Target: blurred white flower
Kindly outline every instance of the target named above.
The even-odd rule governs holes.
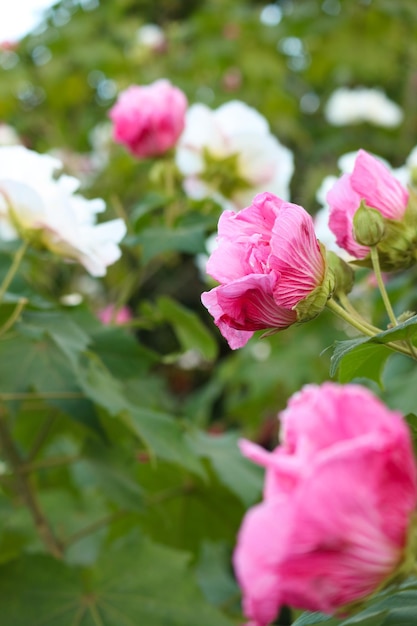
[[[118,219],[96,224],[97,213],[104,211],[106,205],[102,199],[88,200],[75,193],[79,187],[79,182],[76,178],[65,175],[55,176],[56,172],[62,168],[60,161],[48,155],[42,155],[21,146],[0,147],[0,238],[7,239],[26,238],[69,260],[77,261],[84,266],[92,276],[105,276],[107,266],[115,262],[121,255],[119,244],[127,231],[123,220]]]
[[[366,122],[376,125],[386,127],[394,127],[399,125],[403,118],[403,111],[396,103],[390,100],[382,90],[370,88],[360,88],[350,89],[342,87],[333,92],[328,101],[325,108],[325,117],[330,124],[337,126],[341,126]]]
[[[15,129],[11,126],[5,123],[0,123],[0,146],[5,146],[18,145],[22,143]]]
[[[145,24],[138,29],[136,33],[136,39],[138,44],[152,51],[163,51],[166,45],[166,39],[165,34],[162,28],[155,24]]]
[[[292,152],[278,141],[271,133],[266,119],[254,109],[239,101],[231,101],[213,110],[202,104],[195,104],[187,110],[185,129],[178,142],[176,154],[177,167],[184,177],[184,189],[188,196],[195,199],[211,197],[226,207],[237,210],[249,205],[255,194],[266,191],[271,192],[284,199],[289,199],[289,185],[294,169]]]

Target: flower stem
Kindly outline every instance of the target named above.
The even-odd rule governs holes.
[[[373,333],[379,333],[383,330],[375,326],[363,318],[360,313],[356,310],[348,298],[345,293],[338,293],[337,296],[341,304],[347,312],[357,319],[365,326],[369,328]]]
[[[377,248],[374,246],[370,248],[371,254],[371,258],[373,267],[379,290],[381,294],[383,302],[389,318],[393,326],[397,326],[398,324],[397,320],[389,299],[382,276]]]
[[[327,303],[327,308],[328,308],[339,317],[358,330],[363,334],[370,337],[374,337],[379,332],[379,328],[376,332],[370,329],[366,323],[365,324],[355,316],[354,316],[348,312],[334,300],[331,298]]]
[[[373,331],[366,323],[364,324],[359,320],[348,312],[334,300],[330,299],[325,306],[339,317],[368,337],[375,337],[379,332],[383,332],[379,329],[376,329],[377,332]],[[386,342],[388,343],[381,344],[393,350],[401,353],[415,359],[414,351],[395,342]]]
[[[4,335],[10,328],[12,328],[15,323],[18,319],[23,309],[28,302],[27,298],[20,298],[12,314],[2,327],[0,329],[0,337]]]
[[[20,248],[19,248],[14,256],[13,261],[0,287],[0,301],[1,303],[7,290],[14,277],[18,270],[24,255],[29,245],[27,241],[25,241]]]

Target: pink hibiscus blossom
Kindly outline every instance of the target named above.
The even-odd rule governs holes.
[[[115,141],[126,146],[132,154],[139,158],[155,157],[163,154],[175,145],[184,128],[187,105],[187,99],[183,92],[172,85],[168,80],[163,79],[146,86],[140,86],[134,85],[121,92],[116,103],[110,111],[109,116],[114,123],[113,134]]]
[[[298,321],[310,319],[319,313],[324,306],[331,292],[331,280],[322,249],[315,235],[312,218],[302,207],[285,201],[268,192],[256,196],[250,206],[237,213],[233,211],[225,211],[220,218],[218,228],[218,246],[211,255],[207,264],[207,272],[221,284],[217,287],[202,294],[202,301],[214,318],[216,324],[232,349],[239,348],[246,344],[257,329],[284,329]],[[300,303],[307,304],[301,310]]]
[[[343,175],[335,184],[327,194],[327,200],[330,206],[329,227],[336,237],[337,244],[357,259],[364,259],[369,253],[369,248],[356,242],[353,235],[353,218],[362,201],[368,206],[379,211],[384,218],[401,221],[405,213],[409,197],[408,191],[402,185],[382,162],[365,151],[359,150],[352,173]]]
[[[243,455],[266,468],[264,500],[245,515],[234,556],[235,571],[243,591],[245,613],[253,626],[265,626],[273,621],[282,605],[287,604],[307,610],[333,613],[351,603],[366,597],[393,575],[404,559],[410,520],[417,503],[416,469],[410,434],[401,414],[390,410],[368,390],[353,384],[344,386],[328,382],[321,386],[309,385],[290,399],[287,409],[281,413],[281,445],[271,453],[246,440],[240,443]]]

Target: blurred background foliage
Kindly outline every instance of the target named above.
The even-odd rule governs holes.
[[[213,201],[189,202],[181,192],[178,175],[147,161],[138,162],[108,138],[108,111],[121,89],[167,77],[187,94],[190,103],[202,102],[213,108],[232,99],[241,99],[264,114],[279,140],[294,151],[296,167],[290,197],[314,214],[318,207],[315,194],[324,176],[337,172],[337,157],[361,146],[400,167],[417,141],[417,2],[411,0],[283,0],[273,3],[245,0],[61,0],[49,10],[39,28],[16,45],[0,45],[0,121],[15,127],[26,147],[59,155],[67,172],[82,178],[84,195],[106,199],[107,217],[124,216],[129,226],[123,257],[100,282],[86,277],[83,272],[38,254],[29,259],[24,283],[15,282],[15,290],[37,296],[19,324],[19,338],[7,337],[0,344],[0,390],[13,422],[13,437],[31,469],[41,508],[57,533],[65,538],[65,560],[56,562],[46,555],[26,508],[14,497],[6,471],[0,495],[0,596],[5,626],[29,626],[35,600],[39,615],[51,626],[83,625],[220,626],[240,622],[239,595],[232,575],[230,556],[245,509],[260,497],[261,473],[240,457],[235,441],[240,432],[268,447],[276,445],[278,425],[275,415],[302,384],[328,379],[330,346],[344,331],[325,313],[311,323],[263,339],[255,338],[242,350],[231,353],[199,301],[208,279],[196,263],[196,255],[205,254],[205,238],[215,231],[220,209]],[[380,87],[404,109],[404,122],[391,130],[364,123],[335,129],[324,118],[324,105],[333,91],[340,86]],[[135,317],[127,328],[103,327],[93,314],[108,303],[128,304]],[[405,360],[400,356],[390,364],[389,375],[398,381],[386,400],[408,412],[413,386],[404,389]],[[165,43],[155,50],[140,43],[137,30],[149,23],[158,24],[165,34]],[[64,593],[66,613],[56,596],[43,603],[34,592],[51,587]],[[71,308],[51,303],[74,292],[82,292],[85,302]],[[392,284],[415,307],[410,276]],[[54,399],[47,394],[60,390],[80,396]],[[2,273],[10,261],[10,250],[1,251]],[[20,402],[6,394],[39,393]],[[370,289],[365,281],[356,298],[365,299]],[[127,590],[126,602],[121,602],[121,590]],[[286,612],[279,623],[291,623]]]

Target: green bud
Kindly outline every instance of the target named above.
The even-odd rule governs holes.
[[[297,314],[297,322],[305,322],[314,318],[320,314],[333,294],[335,285],[335,280],[333,272],[326,262],[326,266],[322,283],[315,288],[307,297],[297,303],[297,304],[294,308]],[[326,259],[325,248],[320,242],[321,251],[324,259]]]
[[[352,290],[354,282],[354,272],[351,266],[338,256],[338,255],[331,251],[327,251],[327,261],[330,269],[333,273],[335,281],[335,287],[334,292],[348,294]]]
[[[385,230],[385,224],[384,219],[380,212],[375,209],[369,207],[362,201],[353,218],[353,235],[355,239],[360,245],[369,246],[374,246],[378,244],[384,236]]]

